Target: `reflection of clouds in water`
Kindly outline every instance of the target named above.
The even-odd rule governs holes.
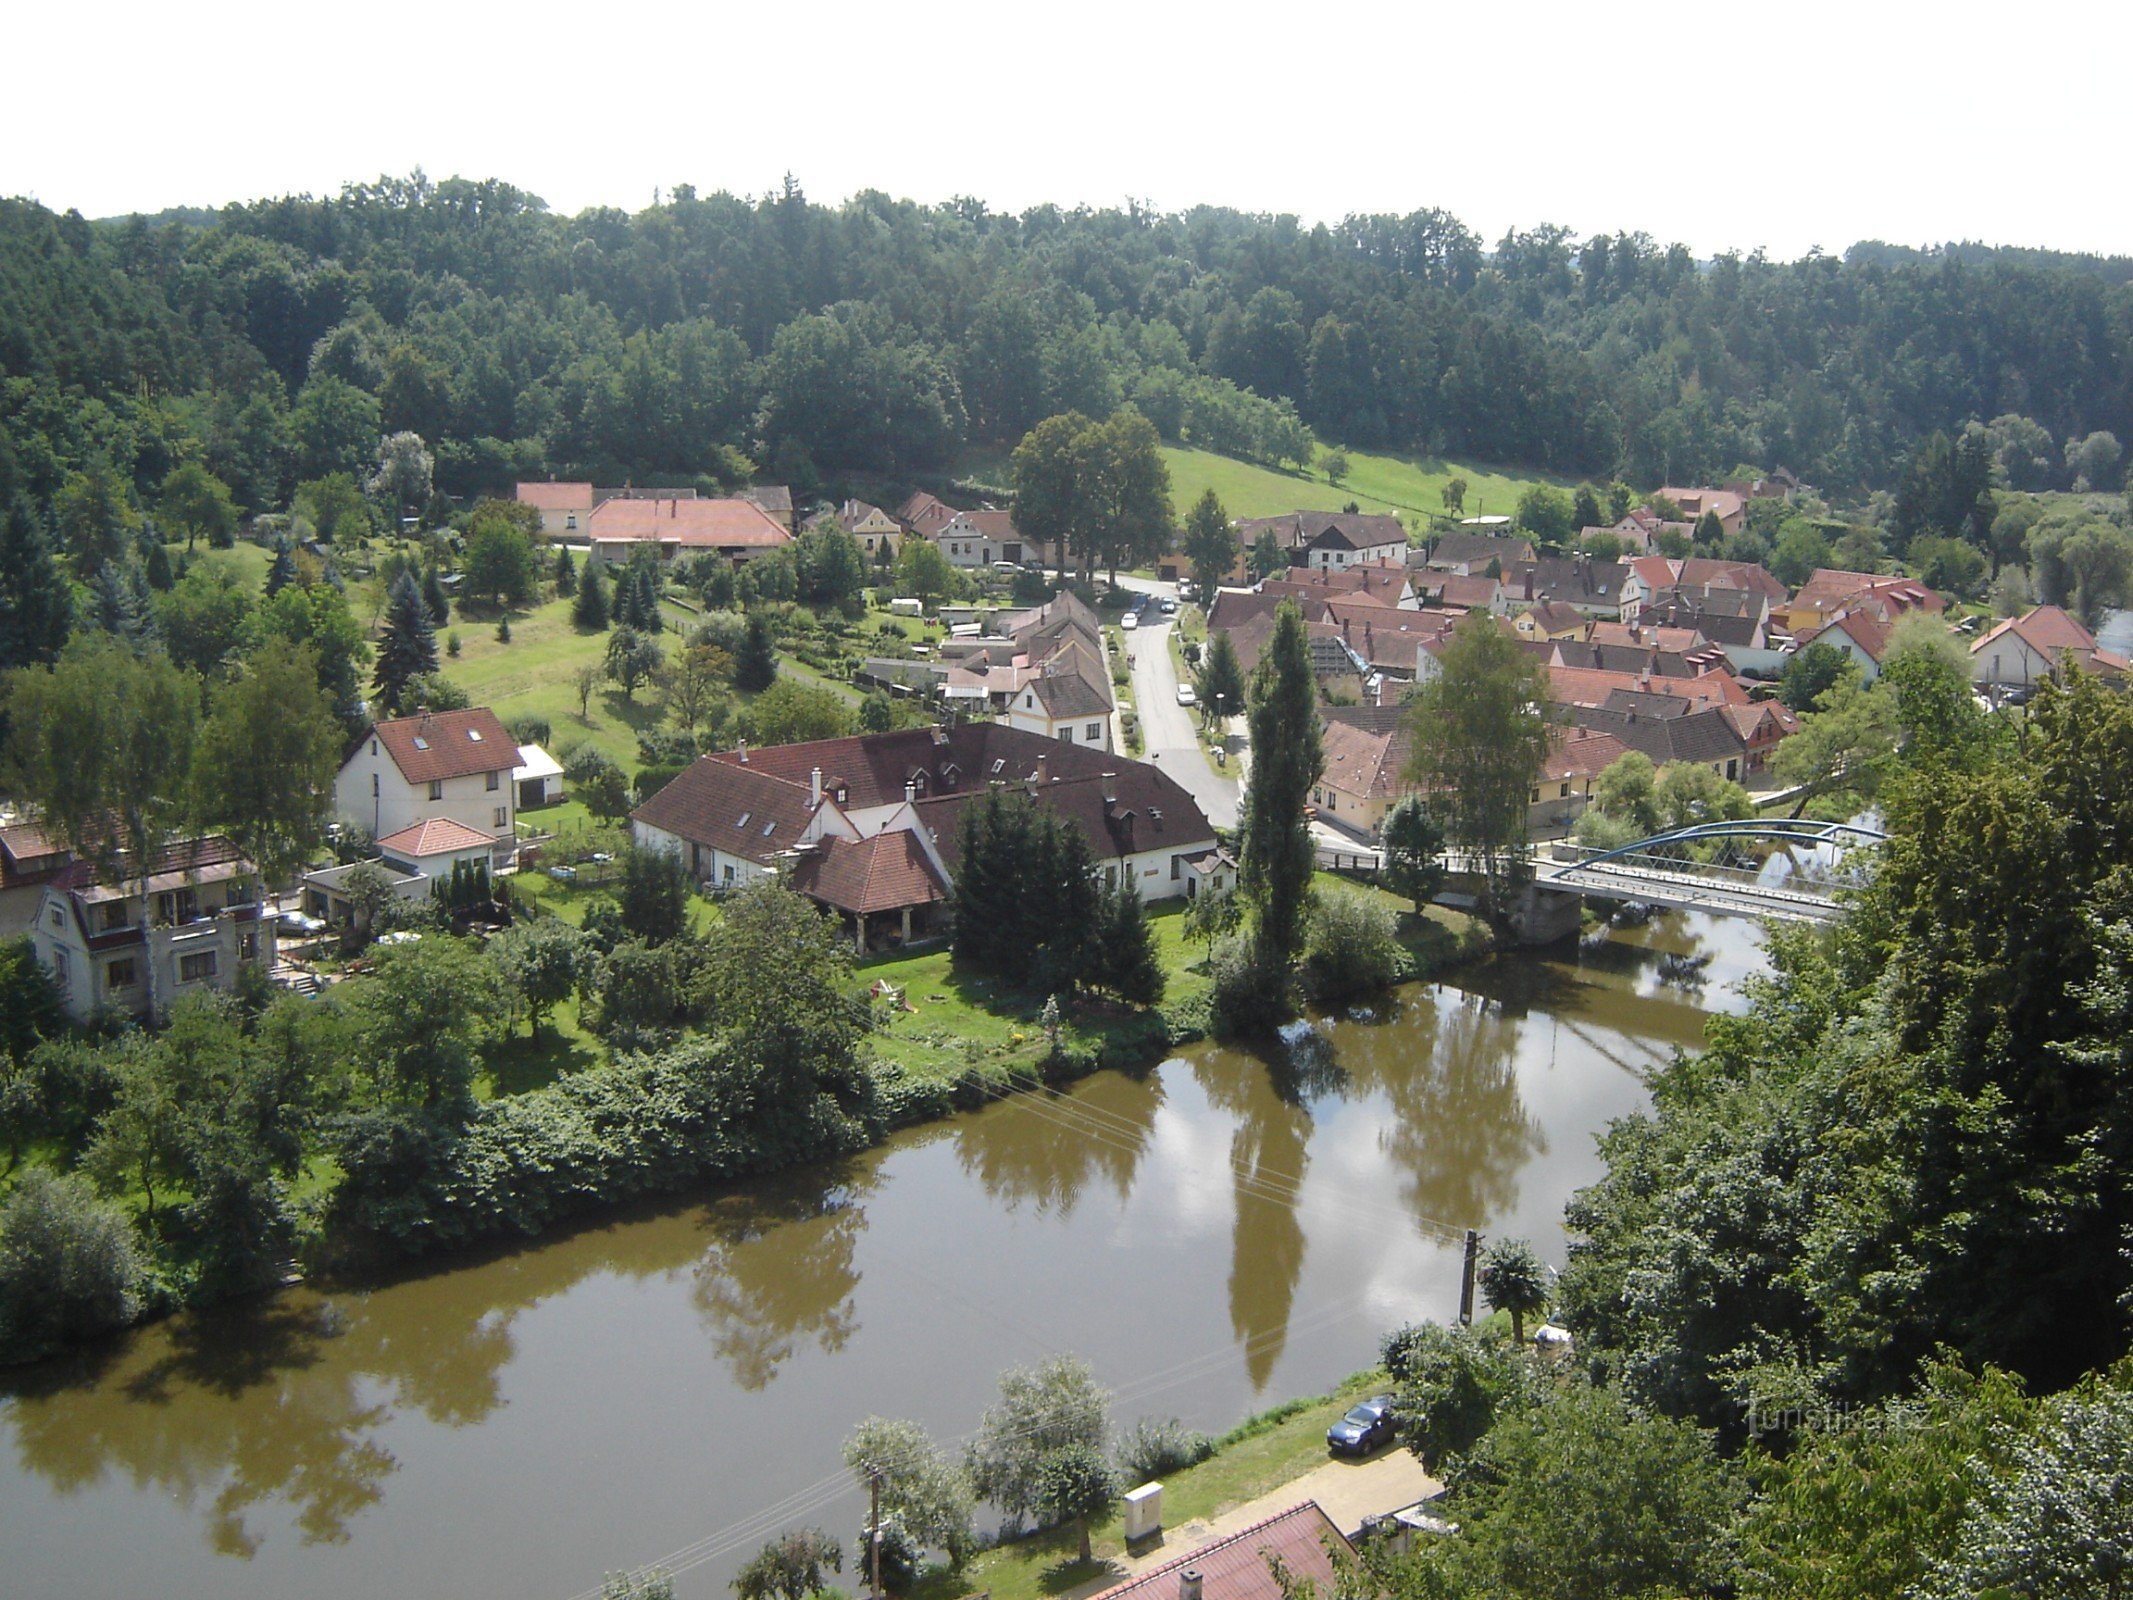
[[[1150,1147],[1151,1157],[1118,1232],[1129,1243],[1152,1221],[1173,1237],[1213,1237],[1229,1221],[1231,1188],[1228,1164],[1232,1132],[1218,1119],[1201,1114],[1167,1111],[1155,1120]],[[1165,1071],[1184,1071],[1182,1062],[1166,1063]]]

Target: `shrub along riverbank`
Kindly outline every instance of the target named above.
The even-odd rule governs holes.
[[[76,1339],[165,1310],[271,1287],[291,1269],[341,1273],[541,1229],[625,1200],[756,1176],[861,1150],[893,1130],[1046,1081],[1150,1064],[1208,1029],[1206,946],[1175,907],[1147,919],[1165,994],[1152,1006],[1086,992],[1048,1013],[1050,996],[1008,987],[935,949],[856,967],[832,923],[775,885],[736,895],[707,924],[692,916],[678,884],[651,881],[626,859],[616,900],[583,907],[583,926],[539,915],[483,947],[440,931],[376,954],[371,971],[323,1000],[255,996],[185,1002],[167,1030],[95,1040],[30,1028],[0,1071],[0,1158],[41,1176],[0,1200],[0,1361],[33,1360]],[[482,1063],[498,1049],[553,1033],[559,1008],[584,1021],[572,1060],[604,1041],[606,1058],[514,1095]],[[1401,979],[1434,976],[1475,949],[1473,930],[1456,917],[1409,918],[1392,972]],[[34,988],[34,966],[10,982]]]

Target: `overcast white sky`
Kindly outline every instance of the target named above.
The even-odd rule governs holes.
[[[757,194],[790,169],[818,202],[870,187],[928,202],[968,193],[1010,212],[1043,200],[1109,206],[1137,196],[1167,210],[1205,202],[1334,222],[1348,212],[1447,208],[1492,242],[1508,227],[1555,220],[1578,231],[1640,229],[1705,253],[1761,247],[1785,258],[1870,237],[1923,245],[1955,238],[2133,254],[2133,207],[2124,203],[2125,95],[2133,12],[2122,0],[2039,0],[2015,8],[1889,0],[1583,4],[1328,0],[1297,6],[1080,0],[1062,7],[921,0],[911,4],[429,3],[140,5],[18,7],[3,30],[14,62],[0,146],[0,190],[92,216],[337,188],[387,172],[502,177],[562,211],[603,203],[636,210],[674,183]]]

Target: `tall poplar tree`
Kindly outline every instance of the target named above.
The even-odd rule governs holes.
[[[1323,769],[1323,754],[1307,632],[1301,614],[1292,602],[1284,601],[1276,614],[1275,627],[1249,688],[1249,723],[1253,765],[1241,815],[1240,885],[1257,909],[1257,949],[1263,964],[1284,970],[1298,949],[1314,863],[1314,848],[1304,814],[1310,791]]]
[[[437,671],[438,655],[431,613],[411,571],[403,571],[395,581],[389,595],[383,636],[379,641],[374,681],[385,710],[396,713],[401,709],[401,698],[412,681]]]

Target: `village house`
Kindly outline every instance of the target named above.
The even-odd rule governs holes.
[[[590,525],[591,558],[609,564],[625,564],[637,548],[654,546],[663,564],[687,556],[716,552],[737,563],[791,544],[792,536],[752,501],[735,498],[710,499],[682,498],[663,493],[655,498],[620,496],[604,501],[592,514]]]
[[[951,565],[965,569],[983,569],[1000,562],[1020,566],[1024,558],[1024,544],[1014,527],[1010,512],[991,509],[955,512],[931,537]]]
[[[930,493],[917,491],[907,498],[893,515],[906,535],[931,540],[958,514],[956,510]]]
[[[448,818],[488,840],[492,872],[510,870],[516,858],[517,771],[522,763],[521,750],[492,710],[478,709],[424,713],[375,723],[349,747],[335,783],[335,815],[379,841],[421,823]]]
[[[1836,649],[1859,667],[1864,681],[1871,682],[1879,677],[1881,663],[1890,643],[1890,628],[1869,612],[1861,610],[1840,613],[1828,622],[1801,635],[1794,642],[1794,651],[1803,650],[1819,642]]]
[[[2020,617],[2002,620],[1971,646],[1972,679],[1976,684],[1997,688],[2029,688],[2057,675],[2063,661],[2070,657],[2080,669],[2123,676],[2130,668],[2125,658],[2099,648],[2095,636],[2072,615],[2057,606],[2039,606]]]
[[[1354,1547],[1315,1501],[1308,1501],[1100,1591],[1092,1600],[1282,1600],[1299,1593],[1335,1594],[1343,1571],[1354,1564]]]
[[[123,853],[107,873],[88,861],[75,861],[45,881],[30,936],[38,960],[58,983],[68,1015],[83,1023],[103,1013],[160,1018],[184,994],[198,991],[229,992],[244,969],[271,972],[275,951],[272,922],[261,915],[259,871],[226,837],[208,836],[172,843],[156,856],[144,878]]]
[[[1745,501],[1743,495],[1723,489],[1669,486],[1660,488],[1657,497],[1670,501],[1680,509],[1686,522],[1695,527],[1706,513],[1715,514],[1725,536],[1731,537],[1745,528]]]
[[[1505,609],[1511,613],[1543,601],[1566,605],[1584,617],[1621,620],[1622,591],[1630,569],[1618,562],[1597,562],[1585,556],[1543,557],[1506,568],[1500,587],[1507,597]]]
[[[1521,639],[1544,639],[1552,641],[1576,641],[1584,638],[1591,624],[1582,613],[1561,601],[1543,601],[1524,608],[1513,616],[1513,625]]]
[[[1235,869],[1191,795],[1157,767],[997,723],[966,723],[951,729],[924,729],[708,755],[699,759],[631,814],[637,842],[682,854],[693,877],[716,892],[739,887],[772,873],[842,916],[860,949],[937,932],[947,904],[959,851],[960,807],[994,787],[1020,789],[1081,829],[1110,883],[1125,882],[1147,901],[1231,888]]]
[[[1322,772],[1310,795],[1318,818],[1368,842],[1380,839],[1385,816],[1403,795],[1417,791],[1405,774],[1412,752],[1407,713],[1403,707],[1331,707],[1321,710]],[[1578,727],[1552,728],[1545,765],[1531,792],[1528,814],[1529,835],[1537,838],[1567,830],[1589,804],[1595,779],[1628,748],[1612,735]]]
[[[1590,732],[1610,734],[1625,748],[1641,751],[1659,768],[1677,762],[1706,767],[1727,781],[1742,782],[1748,773],[1748,743],[1725,705],[1704,705],[1669,694],[1616,688],[1602,705],[1577,705],[1573,713],[1577,726]]]
[[[870,562],[881,563],[885,557],[891,561],[899,552],[902,533],[901,525],[878,506],[854,498],[842,503],[834,515],[838,525],[858,542]]]
[[[1421,565],[1431,570],[1463,577],[1499,576],[1515,564],[1534,561],[1537,552],[1529,540],[1516,537],[1499,537],[1455,532],[1441,535],[1424,552],[1417,551],[1410,555],[1410,565]]]
[[[549,482],[518,482],[514,488],[517,502],[534,508],[539,514],[541,535],[552,539],[567,540],[585,538],[595,501],[595,489],[589,482]]]
[[[0,938],[12,937],[28,931],[35,921],[45,885],[73,863],[74,857],[65,845],[49,838],[38,824],[24,819],[0,824]]]
[[[1844,611],[1864,611],[1888,626],[1913,611],[1934,615],[1944,613],[1946,601],[1914,578],[1818,568],[1789,602],[1774,602],[1772,612],[1780,614],[1780,626],[1795,638],[1806,635]]]
[[[1231,524],[1238,546],[1238,559],[1230,575],[1241,579],[1249,556],[1262,533],[1270,531],[1292,567],[1316,571],[1339,571],[1359,565],[1406,564],[1411,545],[1397,517],[1380,514],[1297,511],[1272,517],[1240,519]]]
[[[736,490],[736,496],[755,505],[789,535],[796,533],[795,508],[790,487],[785,485],[754,485]]]

